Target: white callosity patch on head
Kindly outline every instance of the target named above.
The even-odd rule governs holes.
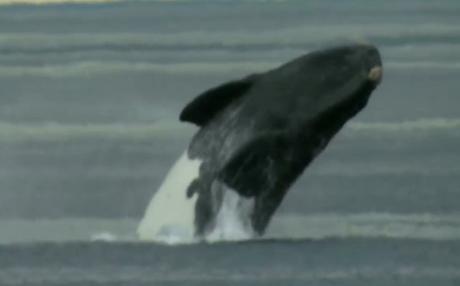
[[[368,76],[369,80],[377,82],[380,82],[383,75],[383,70],[381,66],[374,66],[369,72]]]
[[[186,150],[169,172],[164,181],[158,190],[154,195],[138,227],[138,235],[141,240],[148,240],[159,241],[169,243],[185,243],[194,241],[194,229],[195,205],[197,194],[187,199],[186,191],[195,178],[199,177],[199,172],[201,160],[190,160]]]
[[[247,198],[243,197],[233,190],[222,184],[223,192],[221,205],[215,219],[214,228],[206,235],[205,240],[209,242],[231,240],[229,241],[242,240],[252,239],[255,235],[251,222],[251,217],[254,207],[254,198]]]

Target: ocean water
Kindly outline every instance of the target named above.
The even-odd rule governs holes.
[[[460,2],[456,0],[432,1],[413,0],[403,1],[341,1],[259,0],[120,1],[88,4],[68,3],[41,5],[16,5],[0,0],[0,175],[0,285],[407,285],[460,285],[460,100],[458,89],[460,74]],[[348,124],[291,189],[263,239],[254,241],[180,245],[167,245],[139,241],[135,230],[153,194],[196,130],[193,126],[178,123],[178,114],[183,106],[201,92],[220,83],[272,68],[292,58],[316,49],[349,42],[370,42],[378,46],[383,56],[384,77],[366,109]]]
[[[460,265],[459,256],[450,255],[460,251],[460,243],[453,241],[438,242],[418,240],[354,239],[328,239],[324,240],[283,241],[271,240],[240,243],[224,243],[213,245],[186,245],[174,247],[142,243],[47,243],[19,246],[0,247],[2,285],[457,285],[460,280],[458,269]]]

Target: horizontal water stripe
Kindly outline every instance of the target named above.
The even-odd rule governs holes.
[[[115,2],[120,2],[120,0],[0,0],[0,6],[15,5],[22,5],[26,4],[30,5],[38,5],[57,4],[93,4]]]
[[[172,74],[195,74],[200,73],[205,74],[229,72],[230,71],[242,71],[247,72],[264,70],[275,67],[279,64],[273,63],[261,62],[257,63],[245,62],[205,63],[190,63],[168,64],[118,62],[79,62],[74,64],[62,65],[28,66],[4,66],[0,67],[0,76],[11,77],[34,76],[57,77],[82,77],[100,74],[105,74],[127,72],[146,72]]]
[[[4,123],[0,123],[0,141],[33,140],[61,140],[82,138],[90,138],[99,137],[115,139],[138,139],[153,138],[159,134],[166,135],[179,135],[183,133],[188,134],[192,128],[184,124],[180,124],[175,122],[164,122],[160,123],[131,125],[119,124],[98,124],[76,125],[65,125],[57,123],[48,123],[41,125],[28,125]]]
[[[460,119],[434,118],[428,119],[420,119],[412,121],[392,122],[353,122],[348,125],[348,128],[353,131],[382,132],[412,131],[440,130],[455,129],[460,129]]]
[[[366,42],[366,39],[380,44],[397,45],[405,45],[413,43],[434,44],[432,43],[460,44],[460,26],[453,24],[426,23],[415,26],[403,24],[376,23],[365,25],[350,24],[346,25],[302,26],[266,31],[250,32],[236,31],[187,31],[171,33],[78,33],[56,34],[16,33],[0,33],[0,53],[55,53],[100,50],[130,51],[139,50],[172,49],[223,49],[228,48],[237,49],[270,49],[282,47],[295,47],[316,46],[320,43],[326,43],[332,40]]]
[[[237,72],[242,73],[257,72],[264,71],[275,68],[281,64],[280,62],[252,62],[248,61],[218,62],[205,62],[166,64],[161,64],[140,62],[136,63],[118,61],[120,62],[80,62],[63,65],[23,66],[0,66],[0,77],[17,77],[30,76],[56,78],[71,77],[84,77],[108,74],[138,72],[168,74],[207,74]],[[420,69],[454,70],[456,71],[460,70],[460,61],[446,62],[414,61],[401,61],[399,62],[389,62],[385,63],[385,69],[409,69],[407,70]]]
[[[63,124],[55,123],[33,124],[17,124],[5,122],[0,122],[0,141],[21,140],[47,140],[87,138],[97,137],[137,139],[153,138],[157,135],[189,135],[195,128],[188,124],[184,124],[174,121],[163,121],[150,124]],[[456,131],[460,130],[460,119],[456,118],[451,119],[443,118],[429,118],[411,121],[393,122],[362,122],[354,121],[346,125],[344,132],[378,133],[419,132],[442,131]]]
[[[6,286],[15,285],[140,285],[229,285],[229,283],[249,285],[305,285],[305,283],[311,283],[315,285],[330,285],[335,282],[339,285],[375,285],[375,281],[388,284],[377,284],[380,285],[456,285],[449,282],[460,280],[460,273],[456,267],[443,266],[433,267],[411,267],[407,266],[400,269],[390,271],[371,267],[355,269],[335,270],[305,270],[301,272],[284,269],[271,269],[266,271],[260,270],[250,273],[234,273],[228,270],[210,271],[214,266],[210,266],[204,273],[195,273],[189,270],[178,269],[171,271],[158,273],[150,267],[131,267],[128,272],[126,268],[104,267],[99,266],[94,269],[78,269],[65,267],[59,268],[59,275],[49,275],[52,270],[44,268],[30,269],[26,268],[20,269],[6,269],[0,278],[4,279]],[[430,284],[419,284],[428,282]]]
[[[345,238],[392,238],[438,240],[451,240],[460,239],[460,214],[456,213],[448,214],[432,214],[428,213],[412,214],[378,213],[338,214],[330,213],[323,214],[301,215],[287,214],[275,216],[264,239],[306,239]],[[112,239],[119,241],[137,241],[135,230],[139,221],[134,219],[88,219],[65,218],[61,219],[41,219],[37,220],[9,219],[0,220],[0,229],[5,230],[0,233],[0,244],[23,243],[28,243],[44,241],[88,241],[100,237],[101,233],[110,234]]]
[[[444,215],[436,214],[414,214],[406,215],[387,213],[366,213],[362,214],[323,214],[304,216],[289,215],[276,217],[275,218],[267,234],[269,238],[284,238],[287,236],[300,239],[301,238],[321,239],[329,237],[378,237],[399,238],[440,239],[460,239],[460,216],[457,214],[450,214]]]
[[[301,3],[305,1],[301,0],[124,0],[104,1],[105,2],[126,2],[130,3],[134,2],[157,3],[178,3],[195,4],[218,3],[255,3],[259,4],[294,3]],[[76,3],[99,3],[103,1],[99,0],[0,0],[0,5],[32,4],[46,4],[65,3],[69,4]],[[434,6],[438,6],[430,3],[425,3],[417,1],[406,1],[411,5],[403,6],[410,9],[432,8]],[[458,7],[458,2],[454,1],[444,1],[444,5],[448,7]],[[339,8],[349,8],[347,4],[337,3],[333,3]],[[366,3],[366,1],[358,0],[349,2],[356,3]],[[309,5],[318,6],[316,1],[310,1]],[[369,7],[363,7],[360,9],[369,9]],[[381,5],[389,9],[391,9],[386,5]],[[353,8],[357,8],[353,6]]]

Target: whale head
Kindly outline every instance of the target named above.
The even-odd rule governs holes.
[[[312,71],[324,80],[338,84],[343,84],[350,80],[357,78],[362,81],[367,81],[375,86],[380,83],[383,73],[381,57],[379,51],[375,46],[368,44],[361,44],[357,45],[351,45],[341,46],[323,50],[316,51],[308,54],[301,59],[302,63],[302,72],[307,73],[311,75]]]
[[[380,53],[375,46],[367,44],[360,44],[356,45],[348,45],[312,52],[285,66],[280,67],[277,72],[294,78],[291,84],[295,99],[298,112],[291,115],[298,122],[302,122],[311,133],[332,135],[342,127],[346,122],[365,107],[372,92],[382,82],[383,68]]]

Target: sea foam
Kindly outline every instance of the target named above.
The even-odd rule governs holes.
[[[150,240],[169,243],[186,243],[194,240],[194,216],[195,204],[197,196],[195,195],[187,199],[186,192],[188,187],[193,180],[198,176],[201,163],[199,160],[191,160],[185,151],[169,172],[161,186],[155,194],[146,210],[145,214],[138,227],[138,235],[141,240]]]
[[[195,235],[195,208],[197,193],[190,198],[186,196],[187,188],[199,174],[201,160],[191,160],[185,151],[169,172],[159,189],[154,195],[138,228],[138,235],[141,240],[155,241],[170,244],[190,243],[202,240],[210,242],[244,240],[254,238],[254,232],[251,226],[250,217],[254,204],[253,199],[245,199],[235,191],[227,187],[219,181],[215,181],[212,187],[213,195],[222,192],[221,201],[214,201],[217,212],[215,219],[211,221],[205,234],[198,239]]]

